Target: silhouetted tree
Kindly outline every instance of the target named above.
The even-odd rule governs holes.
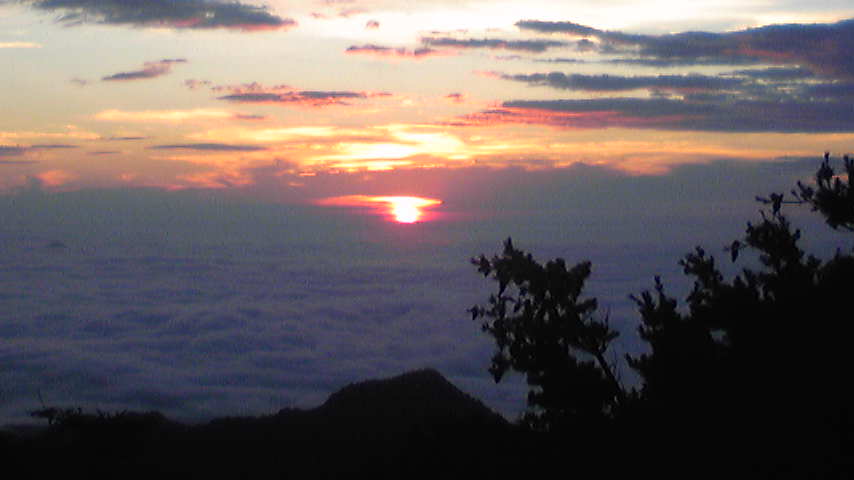
[[[830,165],[830,153],[825,153],[824,160],[815,176],[816,187],[805,185],[798,181],[797,188],[793,193],[797,198],[812,205],[813,209],[819,211],[825,218],[828,224],[833,228],[854,231],[854,161],[845,154],[843,161],[845,172],[842,176],[837,176],[834,170]]]
[[[529,425],[542,430],[556,430],[580,423],[593,422],[611,417],[623,399],[624,393],[606,356],[611,343],[619,334],[608,326],[607,317],[600,319],[596,317],[597,302],[595,298],[582,298],[582,289],[591,272],[591,262],[582,262],[570,268],[559,258],[542,265],[534,260],[531,255],[515,248],[509,238],[505,241],[503,254],[489,259],[483,255],[471,260],[482,274],[498,282],[498,293],[490,296],[488,306],[475,306],[470,311],[474,320],[481,319],[483,329],[495,338],[497,350],[492,359],[490,370],[497,382],[511,369],[524,374],[531,389],[528,395],[529,412],[525,419]]]
[[[581,298],[582,287],[590,272],[589,261],[568,269],[561,258],[542,265],[506,241],[503,256],[474,258],[479,271],[499,282],[498,294],[490,297],[488,307],[473,307],[473,318],[483,320],[483,329],[493,336],[498,347],[490,370],[498,381],[509,368],[526,374],[532,389],[528,402],[548,428],[579,416],[632,418],[635,413],[643,417],[643,424],[675,443],[690,431],[692,445],[700,445],[720,456],[727,445],[786,461],[800,454],[789,449],[807,444],[813,453],[824,455],[841,452],[852,445],[854,402],[849,383],[854,359],[850,354],[854,332],[854,306],[850,292],[854,282],[854,258],[851,251],[838,251],[825,261],[808,254],[800,247],[801,231],[794,229],[782,211],[783,204],[810,204],[835,229],[854,230],[854,162],[845,157],[847,179],[836,176],[826,156],[816,175],[816,186],[797,185],[793,201],[775,193],[759,200],[771,206],[756,224],[748,223],[745,236],[726,247],[730,261],[749,265],[728,280],[712,255],[699,247],[679,261],[693,285],[683,310],[656,277],[654,290],[631,296],[641,314],[640,337],[650,346],[647,354],[625,357],[629,366],[639,373],[643,384],[628,394],[621,388],[605,355],[617,333],[595,317],[596,300]]]
[[[785,203],[808,203],[824,216],[830,226],[854,231],[854,199],[850,185],[835,176],[826,156],[816,175],[817,187],[808,187],[799,183],[795,201],[788,201],[780,193],[757,199],[771,206],[758,224],[748,224],[745,237],[729,246],[732,261],[738,261],[741,251],[754,252],[759,268],[746,268],[727,281],[712,256],[699,247],[680,262],[686,275],[693,278],[694,286],[687,298],[687,312],[679,313],[676,300],[666,295],[660,281],[656,279],[655,291],[632,297],[641,312],[640,336],[650,345],[650,353],[626,359],[644,380],[640,396],[647,412],[661,425],[698,429],[719,445],[734,443],[779,459],[809,452],[825,456],[840,452],[851,446],[853,395],[848,381],[854,361],[849,353],[854,332],[854,306],[849,295],[854,282],[854,255],[838,250],[828,261],[806,254],[800,246],[801,232],[792,227],[780,208]],[[852,161],[845,159],[846,170],[852,174]]]

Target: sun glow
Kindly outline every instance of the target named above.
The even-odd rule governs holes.
[[[324,199],[318,202],[320,205],[354,207],[366,207],[378,209],[391,218],[394,222],[408,224],[415,223],[425,219],[425,209],[442,204],[441,200],[429,198],[410,196],[379,196],[351,195]]]
[[[426,198],[405,196],[390,196],[386,197],[373,197],[375,201],[387,204],[391,214],[398,223],[414,223],[418,221],[422,218],[424,208],[441,204],[440,200]]]

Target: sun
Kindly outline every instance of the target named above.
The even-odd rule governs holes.
[[[437,199],[413,196],[382,196],[350,195],[348,196],[327,198],[319,201],[320,205],[326,205],[352,207],[367,207],[379,210],[393,221],[402,224],[412,224],[425,220],[425,209],[444,203]]]
[[[396,221],[400,223],[413,223],[419,220],[421,216],[421,211],[414,205],[408,202],[391,203],[392,213]]]
[[[388,207],[390,214],[396,222],[401,223],[409,224],[418,222],[422,218],[424,208],[441,204],[441,200],[420,197],[406,196],[386,196],[382,197],[371,197],[377,202],[385,203]]]

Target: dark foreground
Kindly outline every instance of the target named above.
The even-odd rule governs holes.
[[[743,431],[704,433],[691,430],[689,421],[682,425],[588,426],[560,437],[526,431],[511,424],[449,383],[437,371],[422,370],[386,380],[357,383],[334,394],[320,407],[310,410],[283,410],[272,416],[248,418],[226,418],[191,426],[172,421],[157,413],[88,414],[74,410],[43,410],[40,414],[52,423],[47,429],[30,432],[5,432],[0,439],[0,461],[9,478],[59,478],[82,474],[87,478],[179,478],[183,479],[290,478],[467,478],[478,479],[592,476],[598,478],[675,474],[687,478],[850,478],[852,470],[850,452],[831,447],[827,438],[813,438],[806,432],[789,432],[775,441],[751,431],[748,425]]]

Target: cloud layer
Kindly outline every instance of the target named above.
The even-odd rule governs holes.
[[[689,32],[664,35],[644,35],[602,30],[570,22],[523,20],[516,24],[520,29],[544,33],[556,33],[595,39],[600,53],[634,58],[639,62],[681,64],[737,64],[750,63],[803,64],[818,73],[854,79],[854,58],[850,54],[854,41],[854,19],[831,24],[798,24],[774,25],[725,33]]]
[[[685,167],[666,177],[633,177],[590,165],[557,171],[490,170],[478,168],[455,174],[461,190],[445,196],[435,210],[447,220],[403,226],[332,207],[302,207],[235,202],[210,192],[173,193],[150,190],[45,193],[35,181],[29,190],[0,198],[4,255],[0,265],[0,337],[1,422],[25,419],[27,410],[37,408],[39,392],[47,404],[116,410],[161,410],[171,416],[195,420],[218,415],[259,415],[290,406],[317,406],[333,391],[353,381],[397,374],[409,369],[433,365],[465,389],[511,417],[524,408],[524,386],[515,378],[496,387],[486,371],[493,346],[465,310],[485,301],[495,286],[479,277],[467,261],[472,255],[496,253],[507,236],[541,260],[561,256],[572,262],[591,259],[595,270],[587,291],[611,312],[612,323],[622,331],[621,353],[635,349],[636,310],[625,296],[651,286],[653,276],[661,274],[672,295],[690,292],[676,260],[698,242],[723,255],[723,245],[743,231],[743,222],[755,216],[754,194],[790,187],[793,179],[808,176],[820,158],[761,165],[723,163]],[[405,185],[407,174],[390,172],[382,185]],[[443,177],[429,173],[410,176],[422,186]],[[483,216],[484,204],[504,211],[502,215]],[[827,228],[806,224],[811,239]],[[452,214],[470,213],[463,229]],[[795,222],[808,213],[805,209],[793,211]],[[686,201],[684,191],[691,191],[696,200]]]
[[[627,128],[727,132],[813,133],[854,131],[854,58],[848,52],[854,50],[854,19],[828,24],[809,24],[776,25],[725,33],[691,32],[662,35],[646,35],[602,30],[570,22],[524,20],[516,24],[522,31],[566,36],[585,44],[584,50],[596,52],[598,60],[586,62],[610,68],[617,63],[678,68],[697,66],[714,67],[707,73],[641,75],[564,73],[560,71],[524,73],[480,72],[483,76],[576,93],[589,98],[518,99],[502,102],[500,106],[462,117],[460,124],[481,125],[516,123],[575,129]],[[583,59],[562,58],[545,60],[552,63],[583,63]]]

